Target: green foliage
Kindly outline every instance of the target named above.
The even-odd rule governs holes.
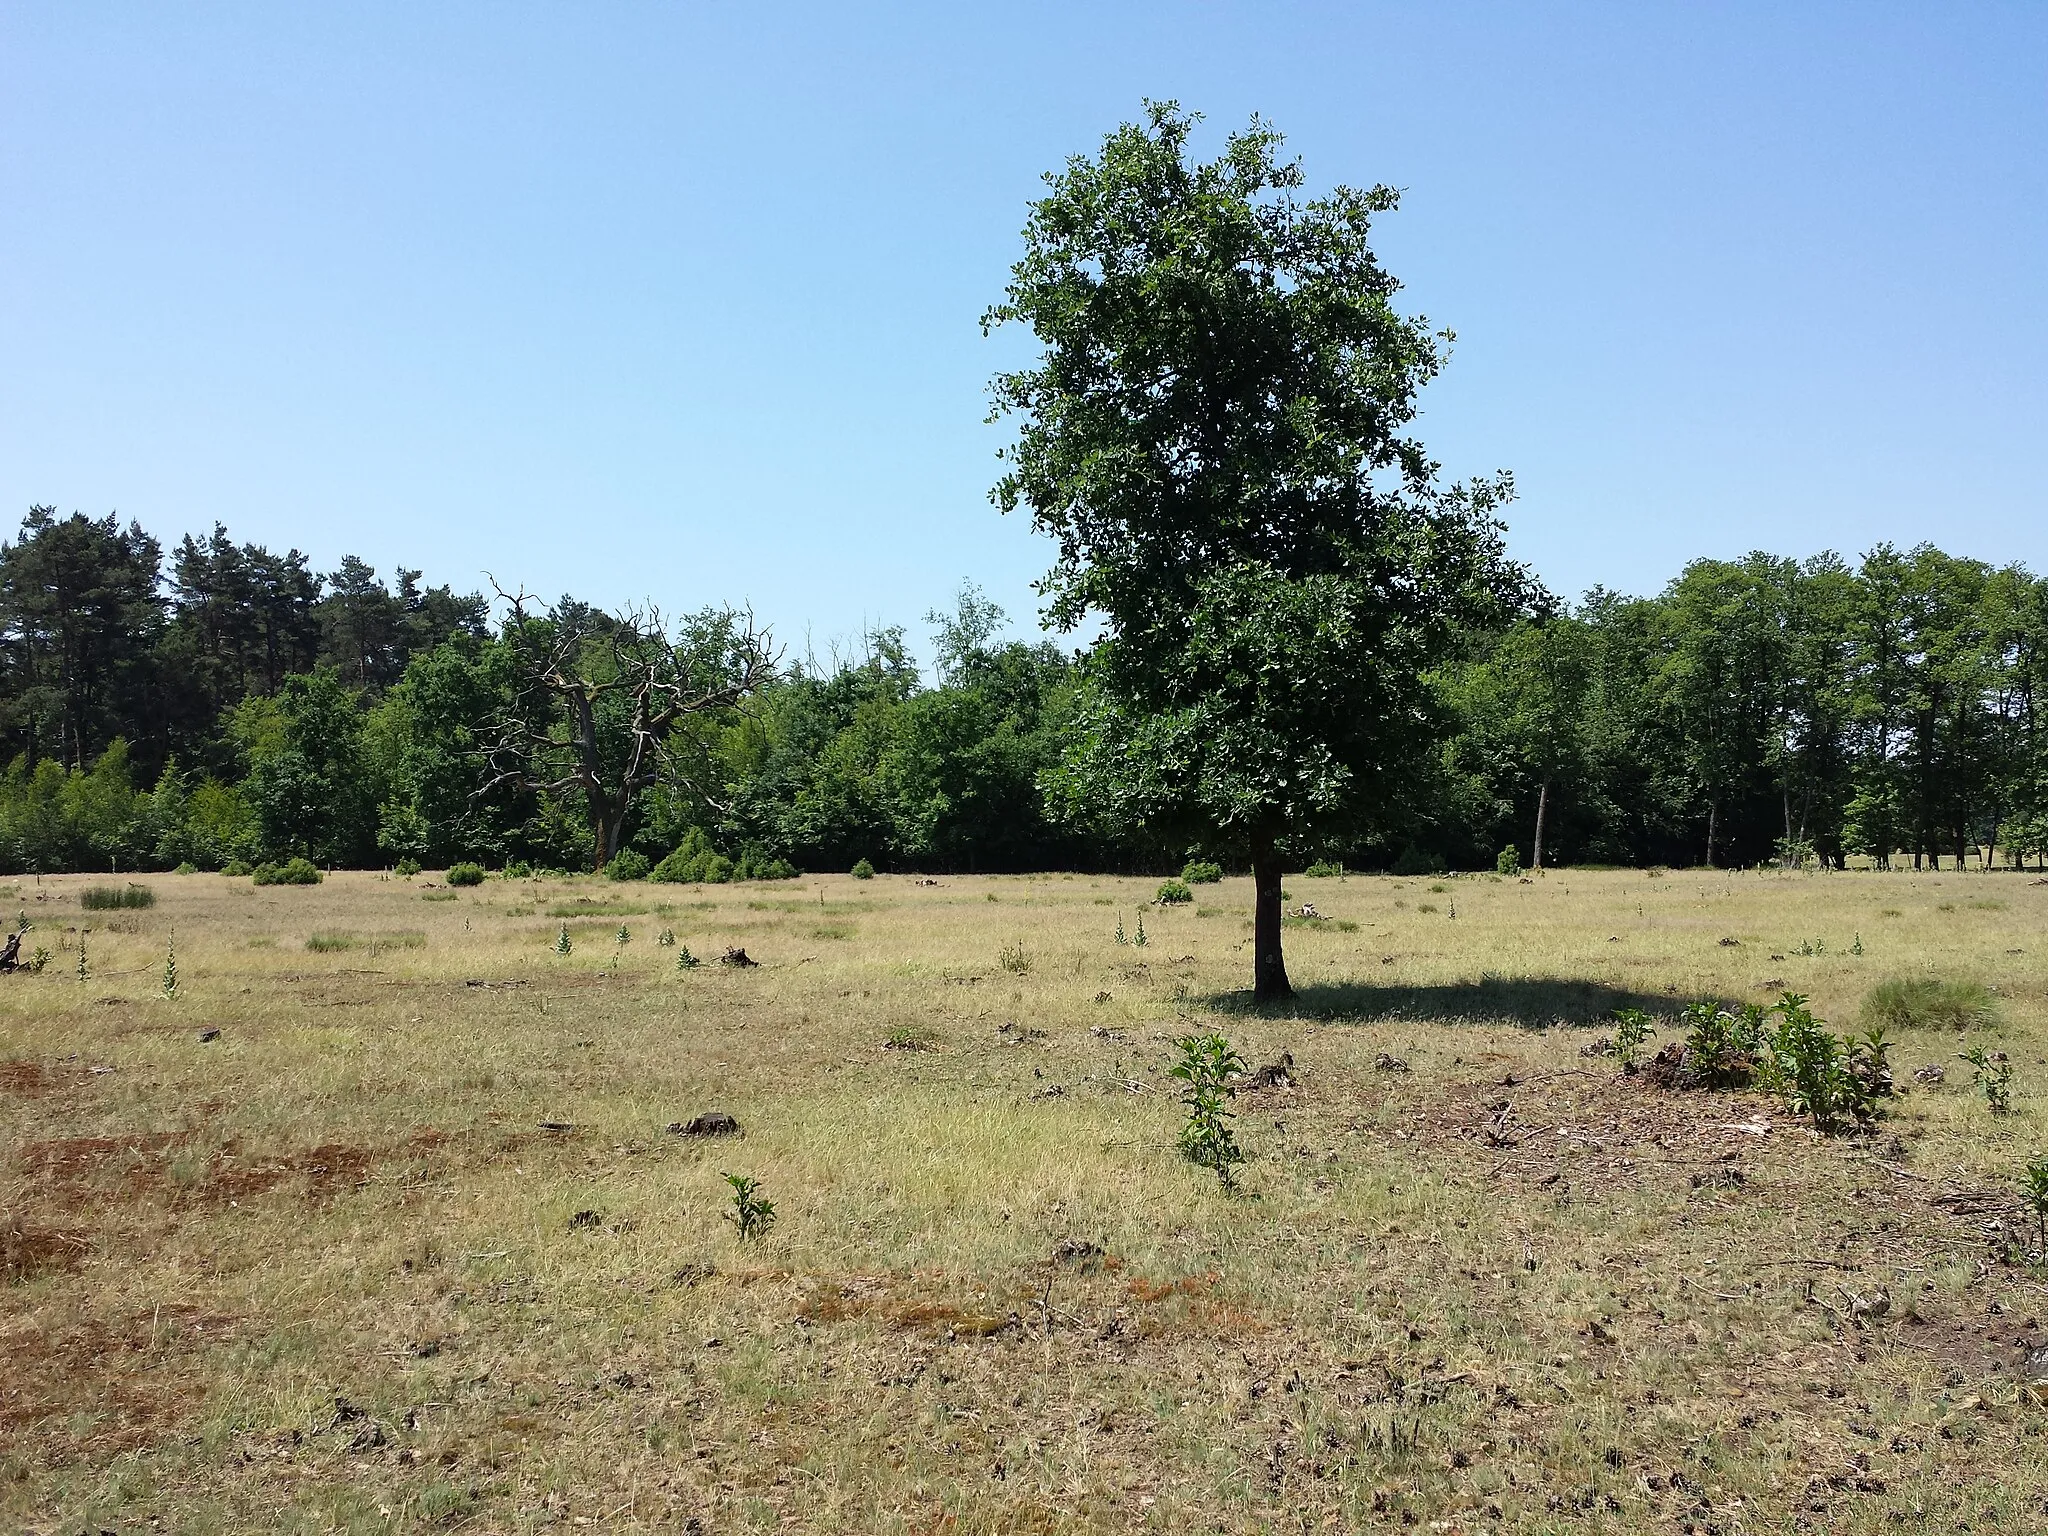
[[[1341,861],[1319,860],[1309,864],[1303,874],[1309,878],[1339,878],[1345,875],[1346,869]]]
[[[167,1001],[174,1001],[177,995],[179,982],[174,943],[167,943],[166,956],[160,984],[160,994]]]
[[[407,856],[398,860],[394,866],[394,874],[400,878],[409,880],[419,875],[423,867],[419,861],[411,856]],[[453,871],[451,867],[450,873],[451,879]]]
[[[686,832],[678,846],[653,867],[650,878],[659,883],[725,883],[734,878],[735,871],[731,860],[714,849],[702,828],[693,826]]]
[[[1893,1092],[1887,1045],[1881,1028],[1860,1039],[1835,1036],[1811,1013],[1805,997],[1787,991],[1770,1011],[1757,1010],[1757,1033],[1763,1052],[1761,1079],[1764,1087],[1781,1095],[1792,1112],[1806,1114],[1824,1135],[1838,1132],[1851,1119],[1865,1119],[1875,1112],[1877,1100]],[[1776,1027],[1763,1028],[1763,1019],[1776,1015]]]
[[[223,866],[221,872],[224,876],[235,878],[250,877],[253,873],[253,866],[241,859],[232,859]]]
[[[693,955],[687,945],[679,946],[676,963],[678,971],[687,971],[698,967],[701,963],[699,959]]]
[[[774,1224],[776,1213],[774,1204],[760,1194],[760,1182],[752,1177],[727,1173],[722,1176],[730,1187],[730,1208],[725,1214],[726,1219],[734,1224],[737,1237],[742,1242],[763,1237]]]
[[[563,921],[559,927],[554,947],[555,953],[559,956],[569,956],[572,952],[573,946],[567,923]]]
[[[258,843],[272,860],[288,854],[328,865],[363,867],[372,863],[377,845],[377,806],[382,791],[364,739],[364,699],[330,667],[285,679],[275,694],[248,698],[236,710],[229,730],[250,764],[243,791],[254,814]]]
[[[2024,1167],[2021,1182],[2022,1197],[2036,1217],[2038,1248],[2044,1262],[2048,1262],[2048,1155],[2032,1159]]]
[[[292,885],[312,885],[322,883],[323,874],[313,863],[302,857],[294,857],[280,864],[266,863],[258,866],[251,872],[254,885],[259,886]]]
[[[656,939],[657,947],[675,948],[676,939],[672,928],[664,927],[659,932]]]
[[[623,849],[612,857],[605,866],[604,873],[608,879],[619,882],[644,881],[651,873],[652,865],[646,856],[633,849]]]
[[[34,952],[28,964],[28,968],[32,974],[39,974],[46,968],[53,957],[52,952],[45,946],[39,945]]]
[[[89,886],[80,891],[79,903],[83,910],[143,909],[155,906],[156,894],[150,887],[130,883],[122,886]]]
[[[1220,159],[1199,164],[1186,153],[1196,120],[1171,104],[1150,104],[1146,122],[1122,126],[1093,157],[1072,157],[1032,208],[1006,295],[984,324],[1024,324],[1044,349],[1034,365],[994,379],[995,411],[1020,423],[995,500],[1005,512],[1026,506],[1060,552],[1043,584],[1050,620],[1064,630],[1100,618],[1074,737],[1055,787],[1070,814],[1113,827],[1142,824],[1231,839],[1269,869],[1282,839],[1378,829],[1392,813],[1406,765],[1424,759],[1438,715],[1428,671],[1448,656],[1458,623],[1478,623],[1521,599],[1492,513],[1511,494],[1507,480],[1442,490],[1423,446],[1406,436],[1419,389],[1443,363],[1437,333],[1392,307],[1397,285],[1369,248],[1370,222],[1398,202],[1387,187],[1297,199],[1304,178],[1263,123],[1231,136]],[[1286,994],[1278,950],[1260,950],[1253,969],[1259,996]]]
[[[999,963],[1004,970],[1012,974],[1021,975],[1028,973],[1032,967],[1032,958],[1026,949],[1020,944],[1005,946],[999,953]]]
[[[445,873],[445,883],[452,887],[469,887],[480,886],[486,878],[486,872],[481,866],[474,863],[462,862],[450,866]]]
[[[1872,987],[1861,1005],[1862,1022],[1893,1028],[1942,1028],[1960,1031],[1997,1025],[2002,1015],[2000,1004],[1988,988],[1978,981],[1927,976],[1889,978]]]
[[[2011,1093],[2013,1069],[2006,1053],[1978,1046],[1962,1054],[1962,1059],[1972,1065],[1975,1083],[1993,1115],[2004,1116],[2012,1114]]]
[[[1654,1022],[1651,1015],[1641,1009],[1623,1008],[1615,1011],[1617,1025],[1614,1040],[1617,1057],[1625,1067],[1633,1064],[1645,1042],[1654,1031]]]
[[[1156,903],[1163,906],[1193,903],[1193,891],[1185,882],[1178,880],[1168,880],[1161,884],[1155,896]]]
[[[875,867],[867,858],[863,857],[852,866],[851,873],[853,878],[861,880],[870,880],[874,878],[876,873]]]
[[[1511,843],[1503,846],[1496,856],[1495,863],[1495,873],[1505,877],[1518,877],[1523,870],[1518,847]]]
[[[1219,864],[1207,861],[1189,861],[1183,868],[1179,879],[1190,885],[1220,882],[1223,877],[1223,870]]]
[[[1187,1116],[1176,1140],[1183,1155],[1198,1165],[1214,1169],[1226,1189],[1234,1186],[1234,1167],[1245,1160],[1230,1124],[1234,1117],[1228,1106],[1229,1078],[1244,1071],[1244,1063],[1223,1034],[1213,1033],[1181,1036],[1173,1041],[1178,1056],[1167,1071],[1182,1084],[1181,1099]]]
[[[1446,869],[1445,861],[1438,854],[1411,844],[1404,849],[1392,866],[1391,872],[1397,876],[1416,877],[1443,873]]]

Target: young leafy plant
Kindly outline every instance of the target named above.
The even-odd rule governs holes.
[[[1181,1101],[1188,1115],[1177,1139],[1180,1150],[1191,1162],[1214,1169],[1225,1188],[1234,1188],[1234,1168],[1245,1159],[1230,1126],[1233,1115],[1227,1106],[1229,1078],[1244,1070],[1244,1063],[1223,1035],[1213,1032],[1204,1035],[1190,1034],[1173,1041],[1178,1055],[1168,1074],[1182,1083]]]
[[[722,1176],[731,1188],[731,1208],[724,1217],[734,1224],[737,1236],[742,1242],[764,1236],[774,1222],[776,1214],[774,1204],[760,1194],[760,1182],[750,1176],[727,1173]]]
[[[2031,1160],[2024,1168],[2021,1183],[2022,1197],[2037,1219],[2037,1235],[2043,1260],[2048,1263],[2048,1156],[2040,1156]]]
[[[565,921],[560,926],[554,948],[556,954],[560,956],[566,956],[572,953],[572,941]]]
[[[1642,1009],[1624,1008],[1614,1011],[1617,1024],[1615,1036],[1615,1053],[1625,1068],[1633,1065],[1641,1049],[1654,1030],[1652,1016]]]
[[[2004,1116],[2012,1113],[2011,1098],[2012,1065],[2005,1052],[1987,1051],[1982,1045],[1962,1054],[1962,1059],[1972,1065],[1976,1083],[1993,1115]]]

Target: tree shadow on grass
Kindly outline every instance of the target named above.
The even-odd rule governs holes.
[[[1667,1018],[1700,997],[1666,992],[1647,992],[1581,979],[1487,975],[1475,981],[1429,985],[1322,983],[1299,987],[1290,1002],[1256,1006],[1248,992],[1235,992],[1204,999],[1208,1006],[1223,1011],[1350,1022],[1398,1021],[1506,1025],[1533,1029],[1612,1024],[1616,1010],[1630,1008]],[[1733,1007],[1726,999],[1710,998],[1719,1005]]]

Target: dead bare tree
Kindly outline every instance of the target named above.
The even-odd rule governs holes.
[[[689,722],[742,706],[777,674],[782,656],[748,609],[705,609],[672,627],[653,605],[605,617],[601,623],[563,623],[559,614],[537,615],[531,593],[507,593],[491,579],[498,598],[510,611],[505,634],[522,674],[522,695],[498,722],[484,750],[491,772],[483,791],[510,784],[556,798],[581,793],[591,828],[594,869],[602,869],[616,853],[637,797],[668,772],[684,779],[709,800],[712,788],[679,760],[677,737]]]

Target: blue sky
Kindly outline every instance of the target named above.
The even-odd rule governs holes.
[[[1312,184],[1389,182],[1406,194],[1376,242],[1414,309],[1459,333],[1450,371],[1427,392],[1421,434],[1452,475],[1512,468],[1511,547],[1558,590],[1655,590],[1689,557],[1918,542],[2048,568],[2048,6],[2009,5],[655,5],[29,5],[0,0],[0,519],[36,503],[136,518],[165,540],[212,525],[334,565],[347,551],[471,588],[484,577],[611,604],[749,601],[800,647],[919,617],[971,577],[1028,625],[1046,546],[986,503],[1002,431],[984,423],[988,374],[1024,355],[1024,337],[984,340],[977,317],[1000,292],[1038,176],[1161,96],[1205,112],[1215,136],[1261,111],[1288,134]]]

